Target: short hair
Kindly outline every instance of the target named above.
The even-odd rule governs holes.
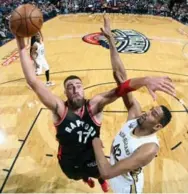
[[[64,81],[64,87],[65,85],[68,80],[79,79],[81,81],[82,81],[78,76],[74,75],[71,75],[67,77]]]
[[[172,115],[169,109],[163,105],[159,106],[162,108],[163,114],[164,114],[162,119],[160,120],[160,124],[164,127],[171,121]]]

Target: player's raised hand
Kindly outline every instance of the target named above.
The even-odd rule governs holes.
[[[111,29],[110,24],[110,22],[109,17],[108,19],[105,15],[103,16],[104,22],[104,28],[101,28],[101,31],[106,38],[109,39],[112,37]]]
[[[150,94],[155,101],[157,97],[155,92],[157,91],[161,91],[166,93],[174,97],[175,95],[176,97],[176,93],[174,85],[172,84],[172,80],[167,76],[163,76],[165,77],[148,77],[147,81],[146,86]]]

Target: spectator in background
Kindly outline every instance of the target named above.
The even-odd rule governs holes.
[[[173,7],[171,12],[171,16],[175,19],[185,24],[188,24],[188,5],[185,3],[180,4],[176,3],[175,3]]]
[[[188,24],[188,5],[185,3],[175,3],[170,10],[167,2],[171,2],[166,0],[116,0],[116,4],[111,0],[76,0],[72,1],[68,0],[31,0],[0,0],[0,24],[3,24],[0,30],[0,46],[13,38],[13,37],[9,29],[8,20],[9,22],[10,13],[17,7],[22,4],[28,3],[29,2],[34,5],[40,8],[44,16],[44,22],[54,17],[59,14],[63,14],[83,12],[93,12],[91,13],[100,12],[116,12],[138,14],[146,14],[166,16],[170,16],[179,21],[185,24]]]

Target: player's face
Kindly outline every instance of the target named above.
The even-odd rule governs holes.
[[[79,108],[83,106],[84,102],[84,91],[82,83],[79,79],[71,79],[73,80],[68,80],[65,84],[65,93],[67,97],[70,104],[75,108]]]
[[[144,128],[151,128],[157,131],[158,130],[162,128],[162,124],[161,126],[160,121],[164,115],[163,112],[162,108],[160,106],[156,106],[156,107],[151,108],[149,111],[144,113],[139,117],[138,121],[141,127],[142,126]]]

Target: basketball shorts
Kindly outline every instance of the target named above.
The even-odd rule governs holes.
[[[83,156],[79,156],[79,158],[73,159],[67,159],[66,156],[62,156],[60,160],[59,158],[59,164],[62,170],[66,176],[70,179],[79,180],[85,178],[91,177],[95,178],[99,178],[100,176],[100,174],[96,163],[94,154],[93,149],[91,152],[86,154],[86,152]],[[80,159],[83,160],[83,159],[86,161],[80,161]]]
[[[42,74],[42,70],[44,69],[45,71],[49,70],[49,66],[45,58],[44,59],[36,60],[37,64],[36,74],[38,75]]]
[[[139,174],[138,174],[136,178],[127,179],[122,175],[115,177],[109,180],[109,182],[110,186],[114,193],[142,193],[143,191],[144,181],[144,177],[143,172]]]

